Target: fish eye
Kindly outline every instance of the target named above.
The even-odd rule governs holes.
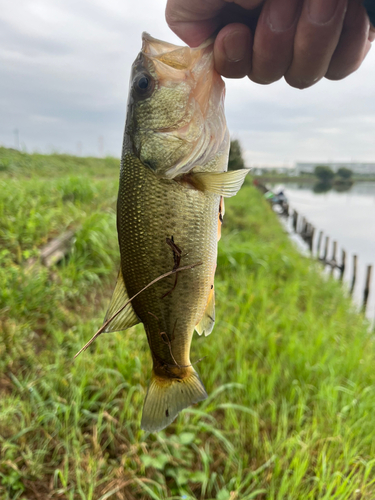
[[[154,88],[154,81],[150,74],[144,73],[139,73],[135,78],[133,83],[133,87],[136,93],[141,97],[146,97],[150,96]]]
[[[149,80],[146,76],[142,76],[138,81],[138,88],[141,90],[146,90],[149,84]]]

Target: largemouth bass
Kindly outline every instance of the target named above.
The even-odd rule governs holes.
[[[171,271],[176,272],[150,286],[131,301],[126,308],[109,323],[104,331],[117,331],[126,329],[140,322],[144,325],[153,362],[151,379],[144,405],[141,426],[146,431],[158,431],[171,423],[181,410],[206,398],[206,391],[197,373],[191,364],[189,354],[193,332],[211,334],[215,319],[214,278],[217,255],[217,246],[224,209],[222,197],[233,196],[240,189],[248,170],[227,172],[229,137],[224,114],[224,83],[214,69],[212,40],[196,48],[180,47],[155,39],[144,32],[142,49],[132,66],[127,115],[124,137],[117,209],[117,221],[121,261],[121,269],[109,309],[106,316],[105,322],[132,297],[158,277]],[[179,268],[188,266],[192,268],[178,272]]]

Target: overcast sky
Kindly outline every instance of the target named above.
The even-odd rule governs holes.
[[[50,152],[54,151],[96,156],[104,154],[120,157],[130,67],[140,49],[142,31],[147,31],[154,36],[176,44],[181,42],[167,27],[164,18],[165,0],[45,0],[0,0],[0,145],[14,147],[18,128],[20,145],[28,151]],[[361,68],[355,74],[340,82],[321,81],[311,89],[301,91],[289,87],[283,80],[268,86],[261,86],[244,79],[227,81],[226,115],[232,137],[240,139],[248,165],[291,163],[295,161],[375,161],[375,49],[373,48]]]

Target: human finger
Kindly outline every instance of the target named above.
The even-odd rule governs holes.
[[[249,27],[240,23],[232,23],[225,26],[217,35],[214,46],[214,51],[215,69],[222,75],[229,78],[241,78],[249,74],[251,70],[251,65],[252,43],[253,38],[252,33]]]
[[[268,84],[278,80],[285,74],[293,59],[293,52],[294,38],[301,9],[302,4],[302,0],[290,0],[287,2],[280,2],[280,0],[267,0],[258,21],[254,37],[252,60],[252,68],[249,77],[257,83]]]
[[[167,24],[185,43],[194,48],[203,42],[221,28],[235,21],[231,17],[232,12],[236,13],[240,8],[245,12],[259,7],[265,0],[211,0],[207,1],[197,0],[168,0],[165,13]]]
[[[333,55],[327,72],[325,76],[329,79],[334,80],[339,80],[344,78],[359,68],[363,60],[370,48],[369,35],[370,23],[366,12],[361,0],[349,0],[346,14],[341,35],[339,41],[338,45]]]
[[[180,0],[167,0],[165,15],[167,23],[172,31],[186,43],[191,46],[197,46],[205,40],[217,29],[219,21],[218,16],[219,12],[225,5],[225,0],[218,0],[210,2],[203,2],[199,0],[192,0],[188,1]]]
[[[285,76],[286,81],[293,87],[302,89],[311,86],[319,80],[326,74],[333,54],[339,41],[347,6],[347,0],[305,0],[298,23],[294,43],[293,60]]]

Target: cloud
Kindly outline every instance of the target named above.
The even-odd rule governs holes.
[[[78,140],[83,143],[83,154],[98,154],[98,136],[104,136],[104,151],[119,157],[124,124],[130,67],[140,48],[142,31],[148,31],[154,36],[178,44],[178,39],[168,28],[164,20],[165,0],[131,2],[127,0],[17,0],[4,3],[0,12],[0,143],[13,146],[16,126],[20,131],[20,140],[29,149],[49,150],[53,146],[56,150],[76,152]],[[246,79],[227,81],[226,107],[228,124],[232,134],[240,139],[249,162],[277,163],[296,160],[352,159],[375,161],[375,55],[370,52],[361,70],[341,82],[322,81],[310,89],[300,91],[291,88],[283,81],[267,86],[256,85]]]
[[[227,81],[227,117],[229,127],[233,134],[240,139],[246,152],[246,157],[249,164],[290,162],[294,160],[313,161],[342,160],[375,161],[375,88],[373,84],[375,80],[375,58],[373,53],[358,71],[346,79],[338,82],[323,80],[311,88],[301,91],[288,87],[283,81],[264,87],[248,82],[246,89],[243,81]]]

